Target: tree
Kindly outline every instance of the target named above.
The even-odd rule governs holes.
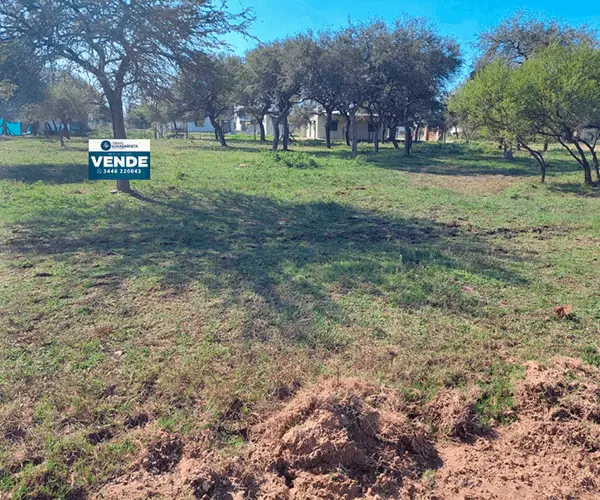
[[[354,159],[358,153],[357,114],[372,91],[374,86],[370,78],[370,70],[375,59],[374,52],[375,48],[372,43],[378,30],[382,27],[380,22],[376,25],[349,26],[339,31],[336,35],[336,50],[340,59],[343,63],[340,74],[343,84],[343,91],[340,101],[340,109],[347,118],[350,128],[351,155]]]
[[[149,105],[146,103],[142,103],[137,105],[129,107],[127,112],[126,123],[128,127],[139,129],[147,129],[151,126],[152,122],[152,112]]]
[[[479,52],[477,67],[482,67],[494,61],[498,60],[512,66],[520,65],[539,51],[554,44],[565,46],[593,45],[596,41],[596,36],[593,30],[586,26],[576,27],[569,26],[553,19],[545,19],[536,14],[520,11],[511,17],[504,20],[497,26],[480,34],[478,38],[477,45]]]
[[[333,112],[339,108],[342,103],[345,82],[343,78],[344,62],[336,46],[336,35],[331,32],[322,32],[314,42],[312,56],[313,64],[310,65],[305,86],[307,96],[322,106],[326,117],[325,129],[326,135],[326,147],[331,149],[331,131],[333,120]]]
[[[227,146],[222,126],[222,122],[233,115],[235,101],[238,94],[238,84],[237,80],[241,67],[241,60],[234,56],[218,55],[208,56],[197,53],[194,64],[188,65],[183,70],[179,81],[176,86],[176,107],[186,113],[197,119],[209,118],[211,124],[214,128],[216,137],[223,148]]]
[[[394,100],[395,108],[393,115],[394,120],[403,124],[405,129],[405,155],[409,157],[411,149],[412,125],[415,121],[417,113],[423,115],[428,113],[424,111],[437,108],[444,89],[448,82],[456,73],[462,63],[459,47],[453,39],[439,35],[436,30],[421,19],[397,21],[394,28],[392,42],[393,51],[402,55],[405,67],[404,76],[396,87]]]
[[[289,129],[288,116],[293,106],[303,100],[303,96],[300,95],[306,81],[307,69],[310,63],[311,48],[310,35],[299,35],[265,45],[261,45],[249,52],[246,56],[247,63],[253,73],[253,87],[256,92],[269,98],[270,106],[267,112],[271,117],[275,131],[272,146],[273,151],[278,149],[280,137],[283,143],[283,150],[287,152],[289,144]],[[279,131],[281,125],[283,130]]]
[[[149,0],[108,0],[100,2],[89,0],[14,0],[0,4],[0,39],[32,41],[38,55],[61,64],[67,61],[75,64],[82,70],[93,76],[102,90],[110,108],[114,139],[126,138],[123,103],[124,91],[132,87],[151,89],[167,84],[186,61],[189,53],[224,44],[217,36],[233,31],[245,32],[249,18],[247,10],[238,15],[227,12],[222,3],[215,4],[210,0],[172,0],[168,2]],[[117,189],[130,193],[129,181],[117,181]]]
[[[262,51],[258,50],[254,50],[247,53],[242,65],[238,79],[239,84],[237,100],[237,104],[241,106],[247,114],[254,118],[259,126],[261,143],[266,142],[265,124],[264,119],[272,105],[272,90],[275,83],[275,76],[273,72],[269,70],[269,62],[262,57]]]
[[[24,106],[36,104],[43,98],[45,85],[42,79],[43,72],[41,63],[36,57],[30,44],[21,41],[17,42],[0,42],[0,118],[18,118]]]
[[[292,131],[303,128],[309,125],[313,116],[319,111],[317,105],[311,101],[307,101],[293,106],[289,113],[288,120],[290,127]]]
[[[518,143],[526,149],[535,160],[540,172],[541,182],[545,182],[546,172],[546,163],[543,156],[543,151],[536,150],[532,143],[535,136],[535,128],[533,123],[528,117],[525,111],[530,104],[523,92],[523,88],[518,78],[517,70],[509,66],[506,62],[496,61],[480,69],[455,92],[448,101],[448,109],[457,116],[466,117],[465,122],[478,128],[483,134],[492,139],[501,141],[505,148],[505,158],[512,159],[512,145]]]
[[[64,137],[69,138],[69,126],[75,122],[85,123],[93,112],[99,105],[101,101],[101,96],[93,86],[81,78],[74,76],[69,73],[64,72],[54,76],[53,81],[50,85],[43,100],[38,107],[39,118],[49,121],[55,121],[59,123],[59,138],[61,146],[64,146]]]
[[[592,165],[596,172],[597,180],[600,180],[597,155],[595,149],[596,142],[588,140],[586,132],[600,130],[600,50],[590,46],[571,47],[554,44],[540,51],[533,57],[524,62],[516,72],[516,76],[523,105],[519,111],[520,115],[530,121],[536,133],[560,143],[578,163],[584,171],[584,182],[589,185],[596,185],[592,177]],[[590,135],[597,135],[596,131]]]

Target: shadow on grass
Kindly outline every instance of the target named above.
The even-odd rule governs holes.
[[[553,182],[548,184],[548,190],[552,192],[568,195],[574,195],[591,198],[600,198],[600,189],[596,188],[592,188],[582,183],[572,182]]]
[[[241,306],[251,314],[257,305],[264,309],[264,316],[295,341],[311,345],[336,343],[322,338],[327,324],[344,324],[343,311],[333,297],[357,294],[368,300],[384,296],[387,301],[402,307],[436,307],[458,314],[478,315],[476,299],[461,291],[460,274],[464,272],[509,284],[525,283],[524,279],[509,269],[510,256],[497,254],[481,239],[461,233],[459,228],[421,219],[394,219],[335,203],[301,203],[279,202],[269,198],[219,191],[191,194],[172,190],[170,195],[143,196],[139,194],[123,203],[89,208],[58,206],[52,211],[39,212],[30,220],[18,224],[7,244],[7,249],[28,259],[33,255],[60,262],[70,268],[69,287],[90,280],[90,285],[119,290],[125,278],[146,279],[177,291],[193,284],[204,286],[225,300],[226,304]],[[261,336],[260,326],[248,324],[247,336]],[[88,258],[82,265],[82,255]]]
[[[88,168],[86,164],[33,164],[14,167],[10,167],[0,166],[0,180],[13,180],[25,183],[34,183],[39,181],[50,184],[63,184],[80,183],[86,180],[88,175]]]
[[[383,145],[378,154],[374,152],[371,145],[364,143],[359,144],[359,155],[362,160],[378,167],[407,172],[459,176],[496,175],[524,177],[538,176],[539,173],[533,160],[523,152],[517,153],[514,159],[509,161],[503,159],[500,150],[497,151],[490,147],[484,148],[477,145],[469,146],[464,144],[448,143],[421,142],[414,144],[410,157],[405,157],[402,142],[399,149],[394,149],[389,144]],[[337,143],[332,149],[324,151],[309,151],[314,155],[321,158],[351,159],[350,150],[342,143]],[[566,172],[572,172],[574,168],[573,164],[563,160],[553,159],[549,161],[548,176]],[[303,146],[312,146],[316,141],[306,141],[309,145],[300,140],[298,144],[298,149],[303,151]]]

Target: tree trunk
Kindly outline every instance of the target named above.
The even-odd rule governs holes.
[[[266,138],[264,121],[264,117],[258,117],[257,120],[259,126],[260,134],[260,143],[264,143],[266,142]]]
[[[591,168],[587,159],[583,159],[584,176],[584,180],[585,184],[592,186],[596,185],[592,178]]]
[[[227,145],[222,128],[218,121],[213,116],[209,117],[210,122],[214,129],[216,140],[219,141],[220,145],[223,147],[227,147]]]
[[[503,158],[507,160],[512,161],[514,158],[513,152],[512,145],[508,145],[508,144],[504,142],[503,145]]]
[[[399,147],[397,139],[397,124],[396,122],[392,122],[388,124],[388,141],[392,142],[394,146],[395,149],[399,149]]]
[[[113,133],[113,139],[126,139],[126,133],[124,115],[122,98],[121,94],[111,91],[107,93],[105,88],[105,92],[111,113]],[[128,193],[132,193],[129,180],[117,180],[117,190],[121,192]]]
[[[272,149],[273,151],[277,151],[278,150],[279,138],[280,137],[279,132],[279,120],[275,120],[273,121],[274,133],[272,145]]]
[[[288,151],[289,149],[289,126],[287,114],[284,116],[283,123],[283,135],[282,139],[283,145],[283,151]]]
[[[356,114],[356,110],[354,110],[350,113],[351,131],[351,142],[352,146],[351,157],[354,158],[358,155],[358,140],[357,127]]]
[[[379,148],[381,127],[381,122],[378,121],[375,126],[374,133],[374,152],[377,153],[379,152]]]
[[[543,145],[543,152],[547,152],[548,150],[548,141],[545,141]]]
[[[58,133],[59,137],[60,146],[63,147],[65,146],[65,138],[70,139],[70,136],[68,128],[68,122],[66,121],[62,121],[61,124],[61,128],[60,128]]]
[[[345,124],[345,135],[346,145],[349,146],[351,145],[350,140],[350,134],[351,122],[349,114],[345,114],[346,123]]]
[[[528,146],[525,142],[519,140],[518,143],[522,145],[522,147],[526,149],[535,160],[537,165],[540,172],[541,179],[541,183],[545,183],[546,177],[546,173],[547,165],[543,157],[543,154],[538,151],[534,150]]]
[[[591,151],[593,159],[593,164],[596,175],[596,183],[600,183],[600,169],[597,155],[594,149],[591,150]]]
[[[592,186],[596,185],[592,178],[592,174],[591,167],[587,159],[584,151],[581,146],[577,140],[572,140],[573,143],[577,149],[579,153],[580,159],[580,164],[584,170],[584,180],[585,184]]]
[[[332,116],[332,112],[334,112],[330,109],[326,109],[326,122],[325,126],[326,138],[326,147],[331,150],[331,132]]]
[[[592,162],[593,166],[596,176],[596,183],[600,183],[600,171],[598,158],[597,154],[595,150],[596,142],[592,143],[585,141],[584,143],[590,152],[592,156]]]
[[[411,128],[408,124],[406,120],[404,126],[405,130],[404,151],[404,155],[405,157],[409,157],[412,144],[412,132]]]
[[[414,141],[415,143],[419,142],[420,127],[420,123],[419,125],[418,123],[415,129],[414,137]]]

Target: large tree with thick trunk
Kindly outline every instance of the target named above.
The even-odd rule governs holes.
[[[13,0],[0,4],[0,40],[25,40],[31,42],[39,55],[58,64],[70,62],[94,77],[102,91],[110,108],[114,139],[126,138],[123,102],[126,89],[133,87],[152,89],[169,81],[186,61],[188,54],[223,44],[218,35],[233,31],[245,32],[249,18],[248,12],[230,14],[222,3],[215,3],[211,0],[106,0],[101,2],[92,0]],[[129,181],[117,181],[117,189],[130,193]]]

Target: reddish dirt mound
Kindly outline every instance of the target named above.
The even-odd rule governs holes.
[[[356,498],[366,495],[396,495],[402,488],[404,478],[417,478],[429,460],[435,459],[434,447],[425,439],[423,430],[409,421],[399,412],[397,395],[380,387],[350,379],[339,383],[328,381],[300,394],[290,404],[259,427],[253,436],[255,443],[249,457],[264,473],[282,477],[288,488],[288,496],[295,498]]]
[[[208,451],[208,446],[182,442],[178,437],[161,434],[149,444],[136,472],[105,487],[99,494],[99,498],[126,499],[155,497],[170,498],[256,498],[289,499],[418,498],[538,499],[597,498],[600,485],[600,448],[598,417],[600,413],[599,371],[576,360],[557,357],[547,368],[528,362],[525,379],[515,390],[518,420],[509,426],[496,428],[485,435],[473,408],[479,394],[476,389],[444,391],[428,405],[410,409],[411,419],[407,418],[401,399],[396,392],[352,379],[338,381],[324,380],[310,389],[299,392],[288,404],[250,432],[250,440],[238,457],[227,457]]]
[[[182,447],[179,439],[161,434],[149,445],[140,462],[140,470],[105,487],[100,493],[100,498],[123,499],[146,498],[153,495],[171,498],[359,498],[394,497],[403,489],[404,481],[415,482],[436,457],[434,447],[427,441],[421,427],[408,421],[398,409],[399,400],[395,392],[351,379],[339,382],[325,381],[299,394],[279,412],[252,430],[250,442],[241,457],[227,459],[208,452],[198,454]]]
[[[492,435],[478,440],[472,445],[445,443],[437,447],[444,465],[435,473],[435,491],[439,498],[544,499],[599,498],[600,478],[599,427],[597,417],[600,413],[600,393],[597,385],[600,380],[600,371],[571,358],[556,357],[547,368],[532,362],[527,363],[525,379],[515,390],[519,420],[506,427],[498,427]]]
[[[438,435],[462,439],[467,439],[480,434],[483,429],[480,420],[474,411],[474,405],[481,393],[479,389],[475,387],[471,387],[468,391],[463,391],[456,389],[441,391],[433,401],[426,405],[425,410],[425,415],[429,417],[429,421],[432,428]]]

